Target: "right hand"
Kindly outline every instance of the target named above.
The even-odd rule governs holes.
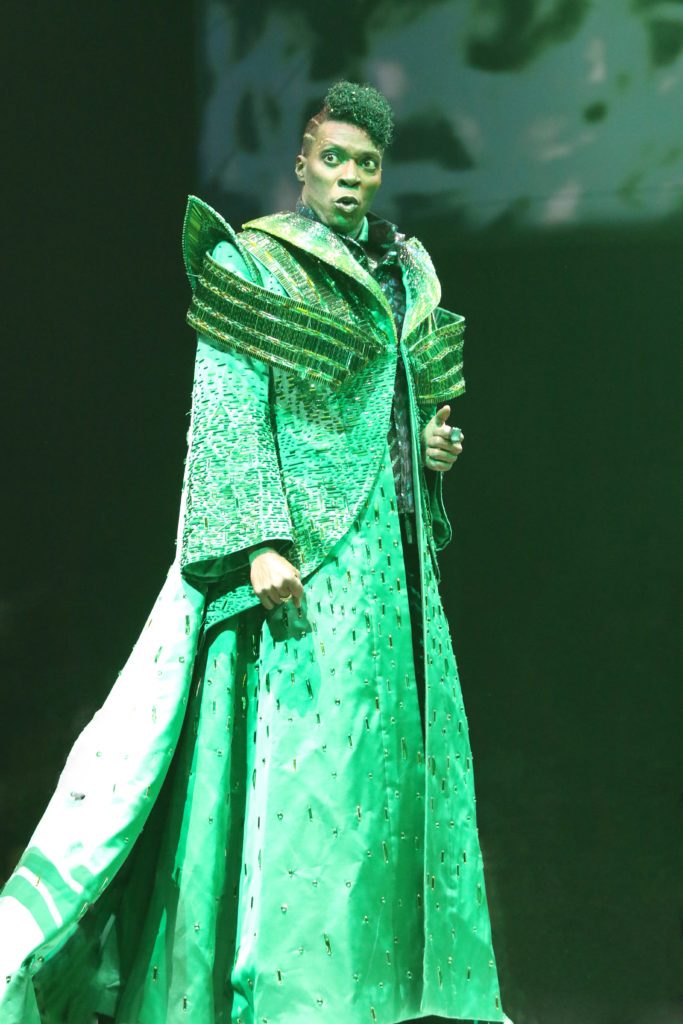
[[[458,441],[452,441],[452,428],[445,423],[450,415],[451,410],[449,405],[444,405],[432,418],[423,429],[421,435],[423,459],[423,465],[432,470],[443,473],[449,471],[463,450],[462,445],[464,434],[461,430]]]
[[[275,551],[267,550],[253,558],[251,565],[250,578],[253,589],[265,609],[270,610],[291,598],[295,607],[300,609],[303,590],[299,570],[286,559]]]

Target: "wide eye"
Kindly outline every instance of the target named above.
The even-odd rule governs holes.
[[[337,163],[337,158],[336,154],[332,151],[327,151],[322,157],[323,161],[331,165]]]

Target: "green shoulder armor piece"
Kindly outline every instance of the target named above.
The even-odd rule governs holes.
[[[241,243],[237,234],[224,218],[210,206],[196,196],[189,195],[183,224],[182,245],[184,263],[193,291],[201,274],[207,251],[212,251],[219,242],[227,241],[234,245],[247,264],[253,281],[258,284],[262,284],[262,277],[257,263]]]
[[[303,377],[339,386],[351,374],[359,373],[378,353],[378,345],[371,336],[365,336],[340,318],[330,315],[320,306],[315,306],[294,298],[277,294],[245,280],[219,264],[207,252],[195,285],[194,295],[187,316],[187,322],[200,334],[221,346],[294,372]]]
[[[410,360],[415,373],[417,394],[420,405],[431,405],[448,401],[457,397],[466,391],[463,373],[463,351],[465,320],[463,316],[438,307],[431,316],[431,329],[411,335],[407,345]]]

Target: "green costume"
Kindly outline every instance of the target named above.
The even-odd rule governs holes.
[[[428,255],[414,238],[406,244],[401,264],[408,305],[400,340],[382,290],[330,229],[295,214],[280,214],[250,223],[239,236],[200,200],[189,201],[183,248],[194,295],[188,318],[200,333],[177,558],[135,649],[107,701],[72,751],[54,797],[0,900],[0,966],[6,981],[0,1004],[2,1024],[84,1024],[96,1010],[126,1024],[274,1024],[287,1021],[384,1024],[428,1014],[503,1022],[476,827],[471,755],[456,666],[437,588],[436,553],[450,538],[437,474],[423,474],[417,438],[437,403],[462,392],[461,318],[438,309],[440,288]],[[387,436],[398,357],[408,369],[422,600],[419,614],[424,652],[426,740],[421,729],[405,564]],[[268,541],[300,569],[306,592],[300,615],[288,604],[264,615],[249,583],[248,549]]]

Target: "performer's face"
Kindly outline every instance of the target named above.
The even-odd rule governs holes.
[[[332,121],[325,121],[317,127],[308,152],[297,157],[295,171],[298,178],[303,184],[302,201],[312,208],[324,224],[341,234],[353,233],[359,226],[368,210],[381,183],[381,153],[364,130],[355,125]]]

